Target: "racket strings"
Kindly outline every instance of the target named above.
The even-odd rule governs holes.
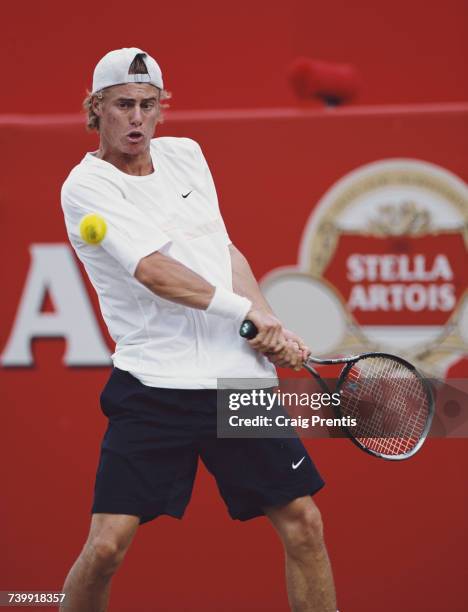
[[[356,425],[348,428],[353,436],[364,446],[370,450],[389,456],[407,454],[414,448],[423,435],[427,421],[429,409],[429,399],[422,383],[418,376],[406,366],[395,360],[382,357],[372,357],[357,361],[349,371],[342,386],[341,401],[341,411],[343,415],[356,419]]]

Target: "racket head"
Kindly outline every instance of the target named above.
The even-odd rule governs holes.
[[[403,460],[412,457],[421,447],[429,433],[434,412],[434,399],[431,387],[412,364],[400,357],[385,353],[366,353],[346,364],[338,380],[337,389],[341,397],[340,405],[334,408],[338,416],[356,419],[356,425],[342,427],[354,444],[367,453],[377,457],[389,460]]]

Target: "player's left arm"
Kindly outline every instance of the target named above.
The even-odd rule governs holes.
[[[273,311],[263,295],[260,289],[250,266],[244,255],[231,243],[229,246],[231,260],[233,291],[237,294],[247,298],[252,302],[253,308],[265,311],[275,316]]]
[[[272,315],[276,316],[261,291],[256,279],[248,262],[244,255],[231,243],[229,246],[231,260],[233,291],[237,294],[247,298],[252,302],[253,308],[267,312]],[[302,359],[305,361],[310,354],[310,350],[302,339],[293,332],[283,327],[283,334],[290,343],[297,343],[299,349],[302,353]],[[269,360],[279,365],[285,364],[284,356],[277,355],[273,356],[269,356]]]

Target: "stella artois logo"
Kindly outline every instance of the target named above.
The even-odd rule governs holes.
[[[315,354],[346,354],[369,350],[397,352],[416,362],[427,372],[442,377],[448,367],[468,353],[468,189],[461,179],[440,167],[418,160],[396,159],[371,163],[345,176],[330,189],[314,209],[307,223],[301,240],[298,267],[277,269],[263,278],[262,287],[273,308],[288,326],[304,336]]]

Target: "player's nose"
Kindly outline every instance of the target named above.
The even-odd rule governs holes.
[[[130,117],[130,121],[131,125],[136,126],[141,125],[142,123],[142,112],[139,106],[135,105],[132,110],[132,113]]]

